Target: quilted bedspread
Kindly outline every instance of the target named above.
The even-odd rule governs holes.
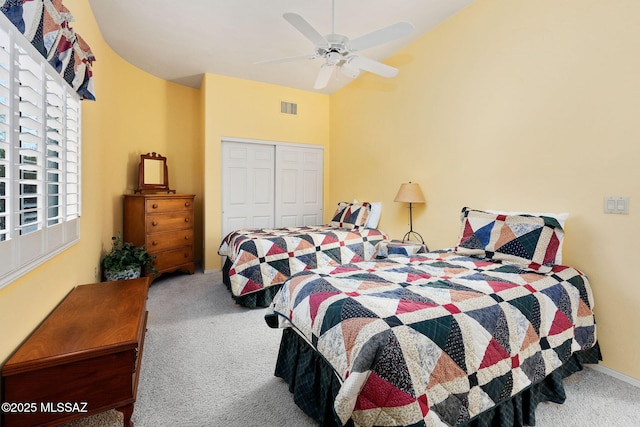
[[[324,225],[318,226],[292,227],[273,229],[244,229],[231,233],[225,237],[218,251],[220,255],[227,256],[232,262],[229,272],[232,295],[240,296],[282,283],[290,276],[298,272],[319,267],[330,266],[369,260],[375,256],[377,243],[388,239],[386,234],[376,229],[361,228],[352,230]]]
[[[335,412],[344,424],[350,417],[359,426],[450,426],[465,422],[537,382],[562,365],[575,352],[593,347],[596,342],[596,329],[592,311],[593,299],[587,278],[574,268],[556,265],[550,273],[543,274],[512,265],[463,256],[446,250],[408,257],[394,257],[300,273],[290,278],[275,297],[265,318],[271,327],[294,327],[333,367],[343,382],[334,404]]]

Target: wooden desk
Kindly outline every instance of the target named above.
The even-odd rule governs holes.
[[[47,426],[54,425],[115,408],[124,414],[124,427],[132,426],[131,418],[134,407],[147,318],[146,303],[150,278],[145,277],[126,281],[108,282],[76,286],[10,358],[2,369],[3,391],[3,418],[5,427],[38,425]]]

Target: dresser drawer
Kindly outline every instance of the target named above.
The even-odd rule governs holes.
[[[193,263],[193,246],[186,246],[184,247],[155,253],[156,258],[154,262],[154,267],[161,272],[168,268],[174,268],[182,264]]]
[[[180,229],[192,228],[193,218],[193,211],[184,211],[182,212],[176,212],[152,215],[148,215],[145,220],[147,233],[155,233]],[[148,236],[147,239],[152,236]]]
[[[171,231],[159,233],[148,234],[146,240],[146,248],[150,253],[155,254],[155,252],[162,251],[168,249],[186,246],[193,246],[193,235],[194,237],[193,229],[182,229],[184,230]]]
[[[147,213],[165,212],[180,211],[193,211],[193,203],[192,199],[188,198],[158,198],[156,199],[150,199],[146,200],[145,207]]]

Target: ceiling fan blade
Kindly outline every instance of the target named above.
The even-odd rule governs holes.
[[[302,59],[314,59],[318,58],[318,55],[312,54],[305,54],[307,55],[302,55],[287,57],[278,58],[259,61],[252,63],[255,65],[267,64],[272,63],[278,63],[294,61]]]
[[[314,86],[314,89],[322,89],[326,87],[334,71],[335,66],[324,64],[321,67],[316,79]]]
[[[360,51],[407,36],[413,31],[413,25],[407,22],[400,22],[389,26],[369,33],[351,40],[350,46],[352,51]]]
[[[353,56],[349,58],[349,64],[360,69],[388,78],[396,76],[398,73],[398,69],[379,62],[374,60],[359,56]]]
[[[328,41],[300,15],[293,13],[284,13],[283,16],[285,20],[286,20],[307,38],[317,47],[329,47]]]

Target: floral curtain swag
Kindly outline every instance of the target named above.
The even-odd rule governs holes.
[[[90,48],[82,38],[70,27],[69,23],[74,21],[73,16],[60,0],[0,0],[0,9],[15,26],[47,60],[73,89],[80,95],[81,99],[95,100],[91,65],[95,58]]]

